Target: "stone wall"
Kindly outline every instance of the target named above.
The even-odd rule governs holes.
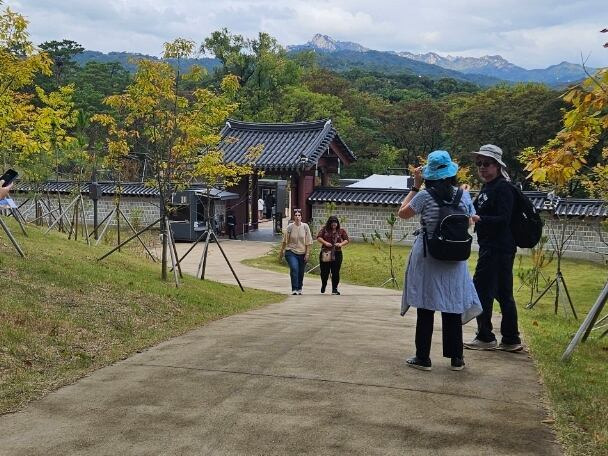
[[[120,201],[120,209],[130,222],[142,228],[154,222],[160,217],[160,213],[158,199],[154,197],[141,197],[123,196]],[[113,196],[105,196],[98,200],[98,223],[101,223],[104,219],[115,207],[115,201]],[[85,210],[87,224],[93,226],[93,202],[86,195],[83,199]],[[35,219],[35,211],[31,200],[23,205],[20,210],[28,221]],[[219,223],[224,220],[225,204],[223,201],[216,201],[214,206],[216,215]],[[22,194],[18,193],[11,196],[16,204],[20,205],[28,198],[28,194]],[[55,197],[51,197],[49,201],[45,195],[43,201],[50,204],[51,209],[58,209],[59,205],[59,200]],[[63,209],[72,202],[75,197],[71,195],[61,195],[61,202]],[[69,214],[65,214],[67,219],[71,219],[73,212],[71,208]],[[116,219],[114,215],[110,224],[112,226],[116,225]],[[52,212],[56,217],[60,211]]]
[[[599,218],[555,218],[546,213],[542,213],[545,222],[544,233],[549,238],[561,238],[561,231],[564,223],[566,236],[572,233],[571,238],[567,245],[565,256],[575,258],[582,258],[597,261],[606,261],[608,257],[608,246],[600,239],[599,230]],[[337,204],[334,213],[341,220],[341,224],[347,231],[352,239],[363,240],[363,234],[368,235],[376,230],[383,236],[388,229],[387,218],[391,212],[395,214],[398,208],[394,206],[384,206],[345,204]],[[394,232],[395,239],[400,239],[405,236],[403,243],[410,246],[416,237],[411,234],[419,227],[418,216],[408,220],[397,219]],[[311,229],[316,232],[325,221],[330,214],[324,204],[314,203],[313,208],[313,220],[311,224]],[[608,234],[604,229],[604,240],[608,243]],[[547,249],[553,249],[552,243],[548,240]],[[477,244],[474,240],[475,249]]]

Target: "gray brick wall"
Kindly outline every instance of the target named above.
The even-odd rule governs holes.
[[[123,196],[120,201],[120,208],[123,213],[131,223],[136,222],[142,228],[152,223],[160,217],[160,212],[157,198],[143,197],[127,197]],[[101,222],[115,207],[115,201],[113,196],[104,196],[98,202],[98,221]],[[84,197],[84,202],[87,224],[93,226],[93,202],[88,197]],[[216,201],[214,205],[216,218],[221,223],[225,217],[225,203],[222,201]],[[35,212],[31,201],[24,204],[21,210],[27,220],[33,220],[35,217]],[[67,195],[61,195],[61,202],[63,210],[72,202],[75,196]],[[51,210],[59,208],[59,199],[51,197],[50,199],[43,197],[45,203],[50,204]],[[19,205],[29,197],[24,194],[17,194],[13,196],[14,201]],[[116,225],[116,218],[112,215],[111,227]],[[66,214],[67,219],[71,218],[73,212],[71,208],[68,215]],[[57,210],[53,213],[56,217],[60,212]]]
[[[566,247],[566,256],[576,258],[591,259],[595,261],[605,261],[608,257],[608,246],[600,240],[599,229],[600,218],[572,218],[556,219],[545,213],[543,217],[545,221],[544,233],[550,238],[555,235],[559,236],[564,222],[566,227],[566,234],[574,233]],[[377,230],[382,235],[389,229],[386,220],[390,213],[396,213],[398,208],[394,206],[357,205],[353,204],[337,204],[334,213],[341,220],[341,224],[347,231],[350,237],[356,240],[362,240],[364,232],[367,236]],[[413,233],[419,226],[418,216],[408,220],[398,219],[395,226],[394,237],[399,240],[402,236],[407,235],[403,243],[410,246],[414,239]],[[325,222],[329,214],[325,205],[316,203],[313,207],[313,220],[310,228],[317,230]],[[604,240],[608,243],[608,233],[604,230]],[[548,249],[553,249],[550,240],[547,244]]]
[[[159,218],[159,208],[157,200],[153,198],[122,197],[120,203],[120,208],[124,215],[128,218],[131,223],[136,222],[143,227],[153,222]],[[113,197],[102,197],[98,202],[98,221],[101,222],[115,207],[115,202]],[[87,224],[93,225],[93,202],[87,197],[83,198]],[[33,220],[35,217],[35,212],[31,199],[21,207],[21,211],[27,220]],[[58,217],[59,211],[59,199],[51,197],[50,199],[43,197],[43,201],[50,206],[51,210],[57,209],[53,214]],[[61,195],[61,203],[63,210],[72,202],[75,196],[71,195]],[[17,194],[14,197],[15,202],[19,205],[27,199],[29,195]],[[70,220],[73,212],[71,208],[66,217]],[[112,227],[117,222],[114,215],[111,222]]]

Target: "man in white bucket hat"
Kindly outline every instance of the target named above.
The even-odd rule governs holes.
[[[479,246],[479,256],[473,281],[483,309],[482,314],[477,317],[478,330],[477,335],[471,342],[463,344],[466,349],[489,350],[497,349],[513,352],[522,351],[521,340],[519,336],[516,306],[513,295],[513,266],[516,250],[516,246],[510,228],[511,217],[514,204],[514,194],[502,155],[502,148],[492,144],[487,144],[473,152],[479,176],[484,184],[474,202],[476,215],[472,216]],[[498,345],[491,321],[494,298],[498,301],[501,309],[502,319],[500,327],[502,338]]]

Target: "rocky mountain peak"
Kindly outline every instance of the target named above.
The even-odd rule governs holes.
[[[347,51],[365,52],[369,50],[357,43],[345,41],[338,41],[327,35],[317,33],[306,44],[302,45],[287,46],[288,50],[312,49],[326,52]]]

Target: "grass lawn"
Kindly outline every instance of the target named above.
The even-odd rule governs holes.
[[[101,263],[95,260],[109,250],[109,246],[89,247],[82,241],[68,241],[67,236],[53,232],[45,237],[38,228],[28,227],[29,238],[23,236],[10,218],[8,223],[27,256],[26,260],[19,257],[1,229],[0,232],[0,273],[3,297],[0,307],[0,414],[16,410],[29,401],[61,386],[72,382],[89,372],[127,357],[135,352],[199,326],[207,322],[284,299],[282,295],[248,288],[243,294],[238,287],[200,280],[186,276],[178,289],[170,282],[160,282],[160,265],[145,259],[136,242],[122,253],[115,253]]]
[[[515,294],[519,307],[519,320],[524,339],[535,361],[547,391],[555,417],[555,427],[568,455],[608,455],[608,337],[599,340],[597,335],[592,335],[587,342],[577,348],[570,362],[562,363],[560,359],[563,352],[597,297],[608,275],[608,268],[598,264],[574,260],[563,260],[562,271],[579,317],[578,322],[570,315],[564,316],[564,306],[560,304],[557,315],[554,314],[554,294],[546,294],[534,308],[529,310],[523,309],[529,301],[530,291],[524,286]],[[344,282],[377,287],[389,277],[386,257],[370,245],[363,243],[352,243],[345,248],[341,278]],[[278,263],[276,251],[263,257],[246,261],[247,264],[263,268],[287,272],[287,265]],[[403,282],[403,270],[410,248],[396,247],[397,277],[401,287]],[[542,272],[547,278],[552,279],[555,272],[555,263],[551,263]],[[473,272],[477,257],[474,252],[469,262],[469,269]],[[521,267],[530,267],[530,258],[523,255]],[[515,274],[520,266],[517,258],[515,264]],[[519,280],[515,278],[515,289],[519,289]],[[541,282],[541,291],[545,285]]]

